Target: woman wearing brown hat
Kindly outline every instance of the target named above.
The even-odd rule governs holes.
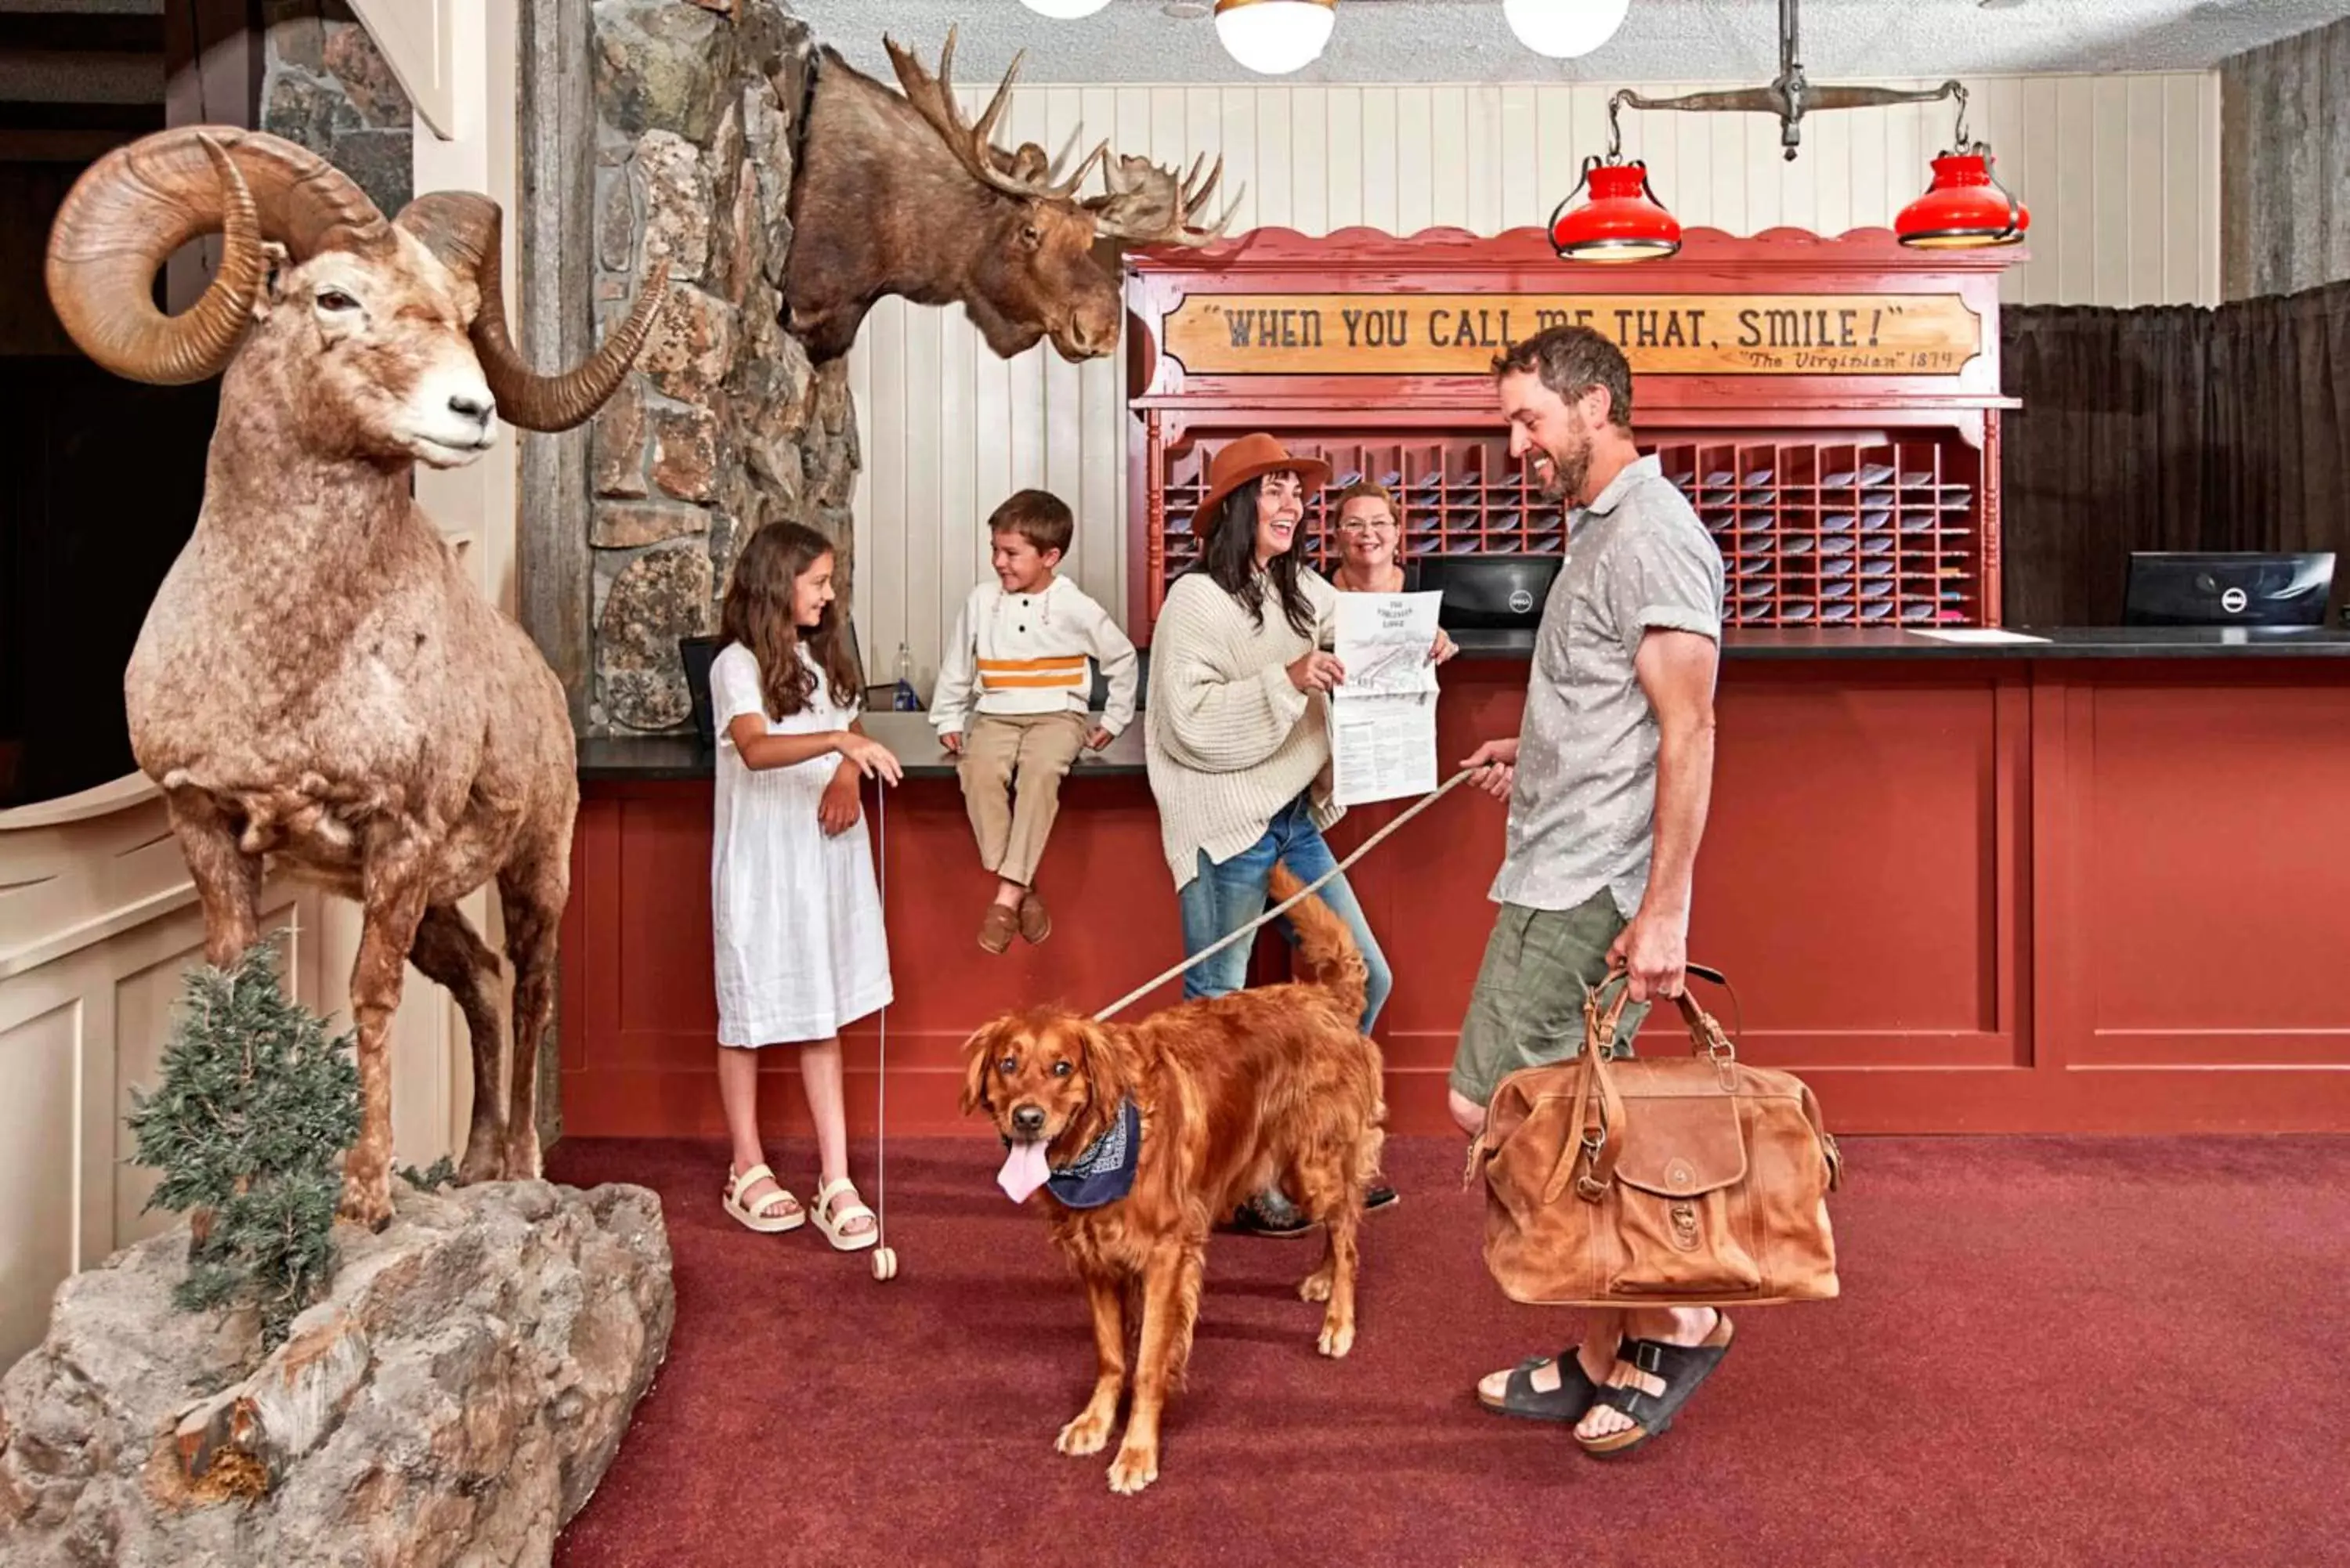
[[[1326,696],[1344,677],[1337,659],[1322,649],[1336,617],[1336,591],[1303,560],[1305,499],[1329,478],[1326,462],[1291,454],[1269,433],[1234,440],[1211,460],[1207,493],[1193,519],[1202,541],[1201,564],[1171,584],[1152,632],[1146,720],[1147,769],[1160,816],[1163,848],[1179,893],[1185,952],[1198,953],[1264,912],[1271,867],[1277,858],[1309,884],[1336,864],[1322,832],[1343,813],[1332,798]],[[1351,888],[1340,876],[1318,895],[1348,924],[1368,968],[1363,1030],[1369,1033],[1392,985],[1392,974]],[[1186,998],[1222,995],[1243,986],[1250,947],[1243,940],[1185,972]],[[1310,1228],[1277,1189],[1240,1209],[1235,1227],[1265,1234],[1304,1235]],[[1394,1189],[1379,1183],[1366,1207],[1394,1202]]]

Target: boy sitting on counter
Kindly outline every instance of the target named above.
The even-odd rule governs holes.
[[[1105,608],[1055,570],[1074,538],[1074,517],[1066,504],[1047,491],[1026,488],[1010,496],[991,514],[992,564],[998,581],[973,587],[943,649],[931,716],[944,749],[959,756],[958,774],[983,867],[998,877],[998,889],[981,923],[979,944],[993,954],[1005,952],[1015,931],[1032,944],[1043,942],[1052,929],[1049,915],[1035,887],[1036,868],[1056,813],[1059,785],[1083,747],[1105,748],[1134,717],[1138,673],[1137,650]],[[1097,661],[1109,687],[1100,724],[1090,720],[1093,663]]]

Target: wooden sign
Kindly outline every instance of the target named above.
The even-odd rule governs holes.
[[[1492,295],[1486,294],[1191,294],[1164,320],[1165,350],[1193,375],[1488,375],[1494,354],[1554,325],[1578,324],[1596,328],[1619,344],[1638,375],[1955,375],[1983,348],[1981,319],[1958,294]]]

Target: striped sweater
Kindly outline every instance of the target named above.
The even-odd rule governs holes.
[[[1337,591],[1309,568],[1301,580],[1317,618],[1315,637],[1301,637],[1291,628],[1268,581],[1261,627],[1240,603],[1201,573],[1186,574],[1171,585],[1153,629],[1149,697],[1144,711],[1148,774],[1160,818],[1163,849],[1179,892],[1197,876],[1200,851],[1218,864],[1258,842],[1279,810],[1310,787],[1314,822],[1326,829],[1344,813],[1333,801],[1326,699],[1298,691],[1287,678],[1287,666],[1315,646],[1326,645],[1334,627]]]
[[[1101,726],[1116,736],[1133,720],[1137,678],[1137,650],[1107,611],[1068,578],[1056,576],[1035,594],[1011,594],[994,581],[980,584],[968,597],[944,648],[931,705],[931,724],[942,735],[961,732],[970,713],[1031,714],[1091,711],[1092,661],[1098,661],[1109,687]]]

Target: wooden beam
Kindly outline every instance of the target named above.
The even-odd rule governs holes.
[[[13,130],[0,128],[0,162],[37,163],[43,162],[91,163],[116,147],[135,140],[139,132],[105,129],[68,129]]]
[[[166,107],[157,103],[123,103],[80,101],[29,102],[0,102],[0,130],[21,133],[101,131],[122,132],[125,140],[166,127]]]
[[[253,130],[258,126],[265,34],[258,0],[172,0],[164,13],[166,75],[164,111],[166,126],[218,124]],[[167,307],[176,313],[199,299],[218,262],[219,242],[215,235],[181,248],[165,265]]]
[[[519,0],[516,213],[512,213],[522,349],[542,369],[581,363],[595,347],[593,223],[597,138],[590,52],[590,0]],[[518,617],[566,688],[575,732],[587,729],[593,680],[590,650],[589,445],[591,423],[567,432],[523,436],[519,456],[516,563]]]
[[[165,17],[161,15],[35,13],[0,11],[0,52],[48,52],[161,55],[165,52]]]

